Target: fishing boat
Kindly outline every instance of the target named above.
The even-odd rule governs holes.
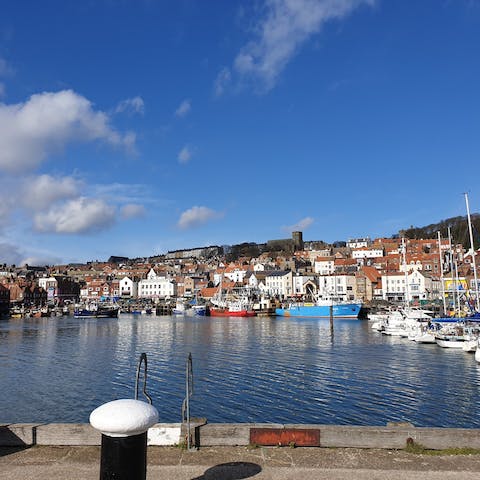
[[[119,309],[117,305],[105,305],[94,303],[92,303],[83,307],[76,307],[74,311],[74,318],[117,318]]]
[[[294,302],[285,307],[275,309],[275,314],[278,316],[316,317],[323,318],[328,318],[332,315],[335,318],[339,318],[358,319],[359,313],[363,303],[359,301],[349,302],[338,301],[327,299],[319,299],[315,302],[309,303],[300,303]]]
[[[226,306],[222,306],[210,307],[210,316],[217,317],[252,317],[257,314],[247,306],[241,302],[227,302]]]
[[[186,314],[186,310],[185,303],[179,300],[178,299],[175,306],[172,310],[172,314],[175,315],[184,315]]]
[[[204,305],[191,305],[191,306],[187,308],[186,313],[187,315],[192,316],[206,316],[207,314],[207,307]]]
[[[211,300],[212,305],[209,309],[210,316],[217,317],[252,317],[256,315],[251,302],[247,297],[230,292],[224,295],[223,290],[223,275],[222,275],[217,293]]]

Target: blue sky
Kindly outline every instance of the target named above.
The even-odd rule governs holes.
[[[468,192],[472,212],[479,212],[480,134],[480,0],[257,0],[253,1],[57,0],[3,0],[0,13],[0,262],[37,264],[108,259],[109,255],[148,256],[175,249],[285,238],[295,229],[303,230],[305,240],[337,241],[359,236],[389,236],[410,225],[422,226],[465,213],[463,192]]]

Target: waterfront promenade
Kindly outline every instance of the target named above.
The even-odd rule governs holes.
[[[246,447],[209,447],[191,452],[175,447],[148,447],[147,480],[172,479],[177,480],[231,480],[249,478],[261,480],[282,480],[286,479],[319,480],[353,479],[358,480],[415,479],[438,480],[465,480],[476,479],[480,474],[480,455],[418,455],[399,450],[340,448],[315,448],[263,447],[251,449]],[[91,480],[99,477],[100,448],[96,446],[75,447],[69,446],[37,446],[26,449],[0,447],[0,480],[29,480],[41,478],[52,480]]]

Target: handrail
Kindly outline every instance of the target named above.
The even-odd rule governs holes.
[[[138,389],[140,372],[142,361],[144,364],[144,370],[143,389],[142,391],[144,395],[147,399],[149,404],[152,404],[152,400],[151,398],[146,391],[147,377],[147,357],[146,353],[141,353],[139,361],[137,368],[135,386],[135,400],[138,400]]]
[[[189,352],[186,363],[186,374],[185,383],[186,393],[185,398],[182,404],[182,421],[186,422],[187,431],[186,440],[186,444],[187,450],[193,450],[190,432],[191,425],[190,427],[190,398],[193,393],[193,375],[192,356]]]

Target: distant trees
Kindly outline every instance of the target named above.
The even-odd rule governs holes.
[[[440,222],[423,227],[411,227],[402,232],[406,237],[411,239],[432,238],[437,238],[437,232],[440,231],[442,238],[448,238],[448,230],[450,227],[452,238],[455,243],[460,243],[468,248],[470,244],[468,225],[468,221],[466,216],[458,216],[443,220],[440,221]],[[474,238],[474,247],[478,249],[480,245],[480,214],[472,214],[471,216],[473,236]]]

